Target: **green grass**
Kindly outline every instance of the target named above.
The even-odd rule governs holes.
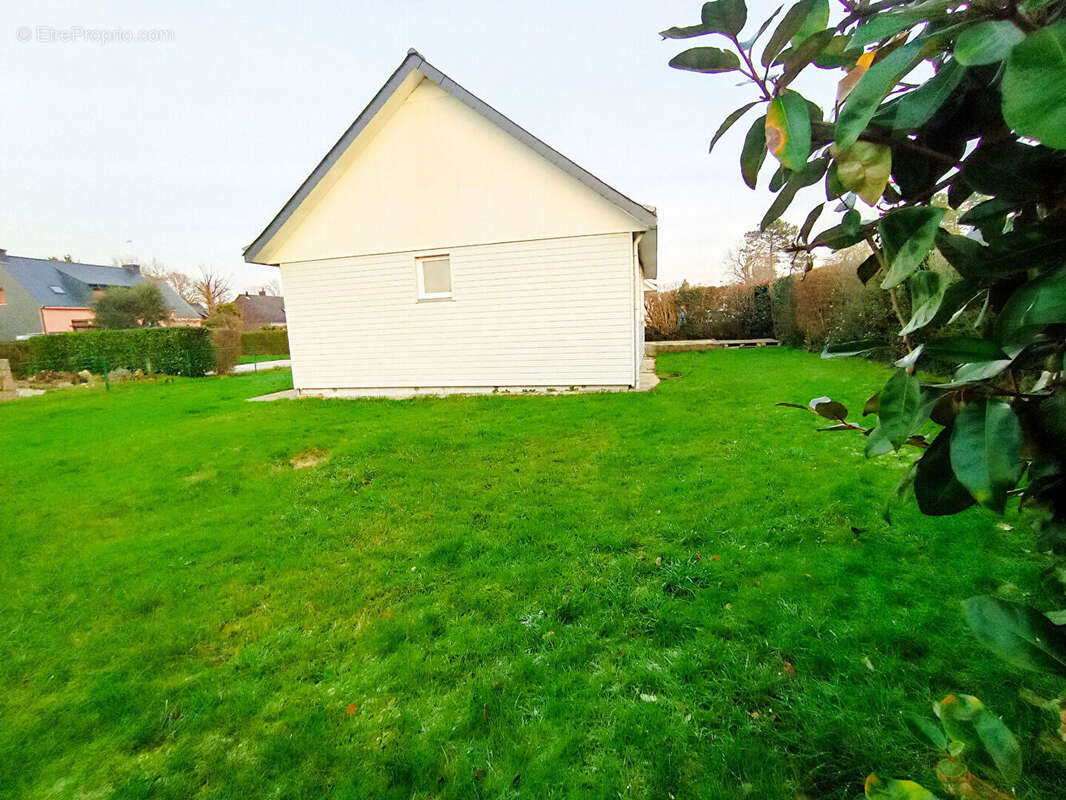
[[[856,409],[886,374],[876,365],[767,349],[661,356],[659,374],[679,373],[648,394],[245,403],[247,397],[288,387],[289,372],[64,391],[0,406],[0,642],[0,796],[9,797],[319,798],[614,797],[639,798],[856,798],[868,771],[934,783],[931,756],[904,734],[899,715],[959,689],[982,697],[1023,737],[1028,771],[1022,797],[1056,797],[1066,774],[1032,745],[1050,721],[1017,700],[1020,676],[980,648],[964,627],[958,601],[1005,584],[1033,592],[1043,560],[1026,552],[1033,535],[1024,518],[1005,531],[984,511],[931,520],[904,506],[886,526],[880,508],[904,469],[903,459],[863,460],[861,436],[814,432],[814,417],[772,404],[830,393]]]
[[[272,355],[243,355],[237,358],[236,364],[247,364],[278,360],[287,360],[290,358],[289,354],[274,354]]]

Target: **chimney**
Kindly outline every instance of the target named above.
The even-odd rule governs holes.
[[[123,264],[122,269],[126,270],[126,271],[138,276],[141,274],[141,270],[140,265],[133,263]]]

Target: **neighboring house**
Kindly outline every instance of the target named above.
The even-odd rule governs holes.
[[[301,393],[351,395],[387,394],[393,391],[479,391],[508,388],[635,387],[643,354],[643,284],[656,275],[656,214],[587,172],[455,83],[412,50],[363,112],[244,254],[246,262],[281,266],[295,386]]]
[[[244,330],[252,330],[267,327],[285,327],[286,323],[285,305],[283,297],[267,295],[263,290],[256,294],[245,293],[238,295],[234,303],[241,315]]]
[[[113,267],[12,256],[0,249],[0,340],[16,340],[37,334],[70,331],[91,327],[94,316],[90,305],[109,288],[133,286],[147,281],[137,265]],[[165,301],[172,310],[172,318],[164,324],[194,326],[200,324],[201,316],[194,308],[185,303],[168,284],[159,283]]]

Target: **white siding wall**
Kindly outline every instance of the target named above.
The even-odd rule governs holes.
[[[292,355],[294,383],[297,389],[319,389],[619,385],[632,385],[635,372],[634,265],[631,233],[625,232],[281,264]],[[415,257],[428,252],[450,253],[454,301],[417,302]]]

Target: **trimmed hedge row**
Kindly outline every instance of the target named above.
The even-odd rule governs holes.
[[[215,368],[215,349],[209,329],[192,327],[92,331],[35,336],[29,339],[29,370],[34,373],[46,370],[73,372],[84,370],[101,373],[120,368],[165,374],[200,377]]]
[[[14,341],[10,342],[0,342],[0,359],[6,359],[10,362],[10,366],[13,374],[17,377],[24,377],[27,373],[30,357],[28,341]]]
[[[241,343],[242,353],[246,355],[263,355],[286,354],[290,353],[287,330],[283,328],[274,328],[249,331],[242,332]]]

